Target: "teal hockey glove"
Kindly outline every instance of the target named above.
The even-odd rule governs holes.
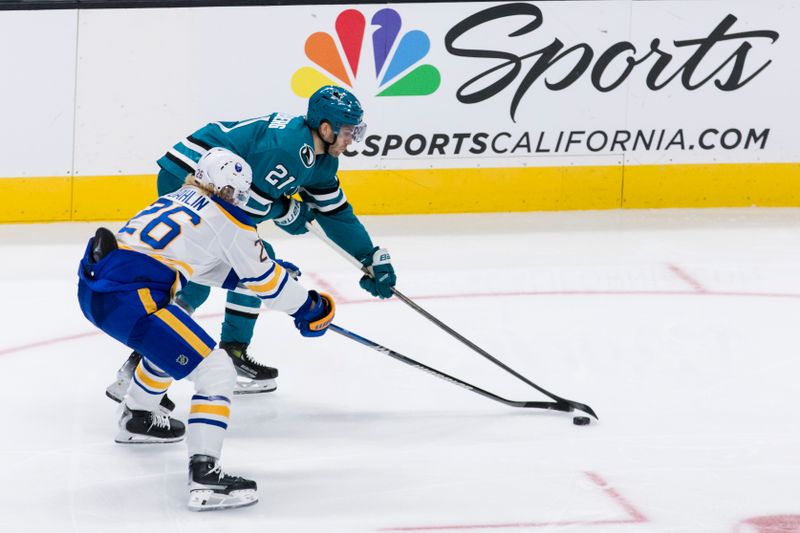
[[[306,223],[314,220],[314,212],[304,203],[291,198],[288,201],[288,208],[286,212],[283,216],[274,219],[274,223],[280,228],[292,235],[299,235],[307,232]]]
[[[335,304],[332,297],[326,294],[311,290],[309,290],[307,299],[304,303],[296,312],[290,315],[295,318],[294,323],[302,335],[306,337],[317,337],[323,335],[332,321],[335,314]]]
[[[382,298],[390,298],[393,294],[391,290],[396,285],[396,276],[393,268],[391,264],[391,258],[388,250],[381,248],[375,247],[371,253],[365,257],[361,258],[360,262],[365,266],[373,273],[373,277],[368,275],[364,275],[359,282],[360,286],[374,296]]]

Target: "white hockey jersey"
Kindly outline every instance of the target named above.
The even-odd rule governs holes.
[[[289,275],[287,271],[268,257],[257,231],[246,214],[236,207],[215,197],[209,196],[197,187],[186,186],[176,191],[161,197],[130,220],[116,235],[120,248],[143,253],[172,268],[183,278],[200,284],[231,289],[244,287],[260,298],[268,308],[289,313],[295,312],[307,299],[307,290]]]

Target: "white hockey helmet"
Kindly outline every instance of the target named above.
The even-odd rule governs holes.
[[[252,170],[250,166],[243,158],[224,148],[215,147],[210,149],[199,161],[195,176],[196,180],[206,186],[211,186],[214,190],[214,194],[240,207],[244,206],[249,199],[252,180]]]

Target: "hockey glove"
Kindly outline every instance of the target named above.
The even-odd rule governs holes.
[[[274,219],[274,223],[280,228],[292,235],[299,235],[307,232],[306,223],[314,220],[314,212],[304,203],[291,198],[288,201],[288,208],[286,212],[283,216]]]
[[[300,268],[296,265],[286,260],[275,258],[272,260],[279,265],[284,268],[291,277],[296,280],[302,275]]]
[[[373,295],[382,298],[390,298],[393,294],[391,290],[396,285],[396,276],[393,268],[391,264],[391,258],[389,253],[386,249],[375,247],[371,253],[365,257],[359,260],[364,266],[368,267],[373,276],[365,275],[362,277],[359,283],[361,287]]]
[[[302,335],[306,337],[317,337],[323,335],[332,321],[335,314],[335,304],[332,297],[326,294],[310,290],[306,302],[294,313],[290,315],[294,318],[294,323]]]

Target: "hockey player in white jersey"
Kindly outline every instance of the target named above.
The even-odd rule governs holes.
[[[100,329],[143,355],[126,395],[116,442],[126,443],[179,441],[186,433],[189,456],[189,508],[195,510],[222,509],[257,503],[256,482],[224,473],[219,465],[224,436],[229,422],[236,373],[231,359],[187,313],[173,303],[174,294],[190,279],[206,285],[249,290],[269,308],[289,313],[303,336],[318,336],[324,334],[334,315],[335,307],[331,296],[304,289],[279,263],[272,261],[258,244],[262,241],[247,215],[239,208],[248,201],[252,172],[245,160],[223,148],[214,148],[204,155],[195,174],[188,177],[184,188],[163,196],[130,220],[116,235],[101,227],[90,241],[80,265],[78,297],[83,314]],[[193,381],[195,389],[186,430],[182,423],[159,412],[159,404],[173,380],[185,378]]]

